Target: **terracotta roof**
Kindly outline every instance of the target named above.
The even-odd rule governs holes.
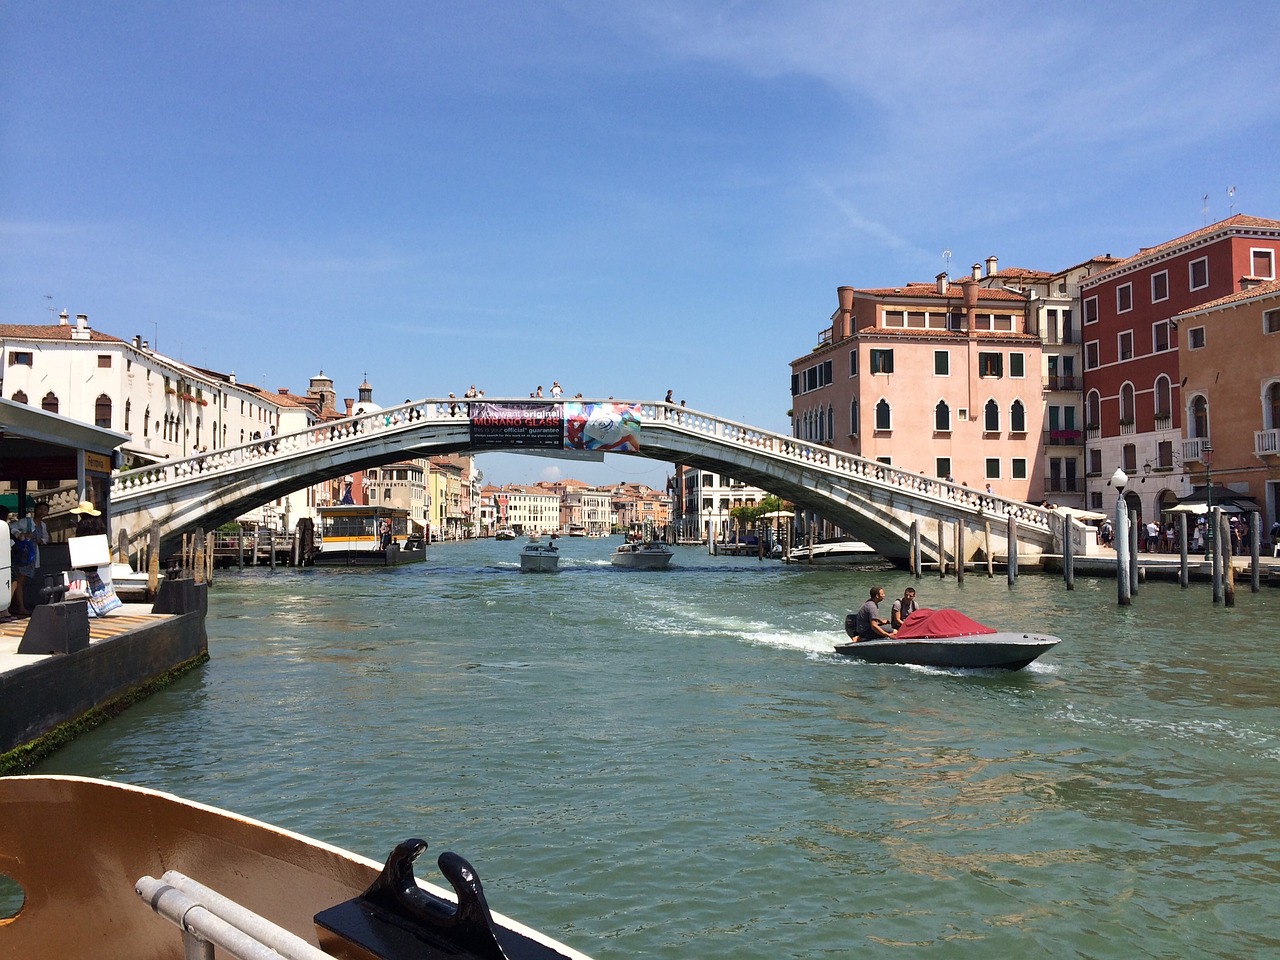
[[[1116,271],[1120,271],[1131,265],[1211,236],[1233,232],[1248,232],[1252,230],[1280,230],[1280,220],[1256,217],[1242,214],[1238,214],[1155,246],[1142,249],[1137,253],[1119,261],[1107,270],[1090,278],[1090,281]]]
[[[73,324],[0,324],[0,338],[71,341],[73,332],[78,328]],[[119,338],[90,328],[86,328],[91,342],[129,343]]]
[[[1196,314],[1224,306],[1246,302],[1251,300],[1280,296],[1280,279],[1261,282],[1255,286],[1194,307],[1187,308],[1174,316],[1180,316]]]
[[[936,283],[913,282],[901,287],[887,288],[855,288],[855,295],[860,294],[883,298],[899,297],[906,298],[923,298],[963,302],[963,286],[974,281],[964,278],[949,282],[947,293],[939,293]],[[1021,303],[1028,299],[1026,295],[1001,288],[980,287],[979,300],[1007,300]]]
[[[982,280],[993,280],[998,281],[1002,278],[1021,278],[1039,280],[1049,279],[1057,274],[1047,271],[1016,267],[1000,267],[996,274],[981,277]]]

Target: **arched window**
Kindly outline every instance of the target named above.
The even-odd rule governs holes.
[[[859,435],[859,410],[858,399],[853,399],[850,405],[850,427],[849,431],[850,435],[855,436]]]
[[[1264,425],[1266,429],[1280,429],[1280,382],[1274,382],[1267,387],[1264,396]]]
[[[46,394],[42,400],[41,407],[43,411],[58,414],[60,407],[58,397],[51,391]]]
[[[834,441],[835,436],[834,415],[833,407],[829,404],[827,411],[827,435],[826,439],[829,441]]]
[[[1171,383],[1169,378],[1162,374],[1156,378],[1154,389],[1154,410],[1156,419],[1166,419],[1170,417],[1172,409],[1171,396]]]
[[[1120,413],[1119,418],[1122,425],[1134,424],[1136,415],[1135,392],[1132,383],[1126,381],[1121,387],[1119,397]]]
[[[1000,413],[999,406],[994,399],[989,399],[986,404],[984,410],[984,432],[998,432],[1000,429]]]
[[[1100,393],[1096,390],[1091,390],[1087,396],[1086,401],[1086,427],[1089,429],[1098,429],[1101,423],[1100,404]]]
[[[1189,427],[1193,438],[1209,439],[1209,420],[1206,399],[1201,395],[1197,395],[1191,401],[1190,408]]]
[[[875,416],[875,429],[884,431],[891,430],[891,409],[888,401],[882,398],[877,402]]]
[[[131,400],[127,399],[124,412],[124,417],[123,428],[124,432],[128,433],[130,429],[131,407]]]
[[[143,425],[143,436],[145,437],[149,436],[150,422],[150,409],[148,406],[144,412]]]
[[[112,420],[112,401],[106,394],[100,394],[95,403],[95,426],[103,428],[110,429]]]
[[[949,432],[951,429],[951,419],[950,410],[945,400],[940,400],[935,407],[935,430],[941,432]]]
[[[1024,406],[1020,400],[1015,400],[1011,406],[1010,417],[1010,431],[1016,433],[1026,433],[1026,416]]]
[[[18,390],[12,396],[12,400],[17,403],[26,404],[28,403],[28,398],[24,391]]]

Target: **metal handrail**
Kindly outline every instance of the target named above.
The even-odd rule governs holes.
[[[184,955],[188,958],[198,957],[202,960],[212,960],[214,946],[241,960],[333,960],[332,956],[292,933],[177,871],[167,871],[160,880],[147,876],[140,878],[135,885],[137,891],[156,913],[168,920],[183,931]]]

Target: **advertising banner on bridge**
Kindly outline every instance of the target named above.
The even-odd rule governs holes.
[[[565,402],[564,445],[566,449],[608,452],[638,452],[640,448],[640,411],[638,405],[610,402],[600,403]]]
[[[469,401],[472,448],[487,448],[508,449],[512,448],[563,449],[564,431],[559,404],[543,403]]]

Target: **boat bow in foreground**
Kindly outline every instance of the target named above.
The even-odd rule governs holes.
[[[0,923],[0,956],[37,960],[156,960],[184,956],[183,924],[220,948],[217,955],[315,960],[319,957],[407,959],[420,957],[483,958],[487,960],[590,960],[580,953],[502,915],[489,911],[476,871],[458,855],[446,853],[438,861],[454,892],[414,879],[411,863],[427,844],[408,839],[395,848],[385,866],[336,847],[238,815],[153,790],[79,777],[0,777],[0,872],[21,889],[21,908]]]

